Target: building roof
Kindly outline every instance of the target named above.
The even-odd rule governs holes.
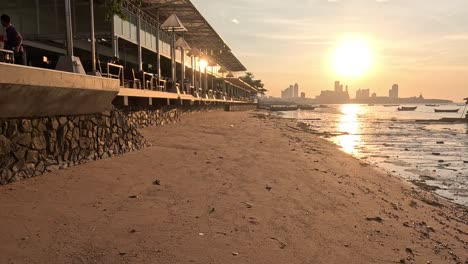
[[[254,87],[240,79],[236,77],[227,77],[229,78],[224,78],[224,80],[230,83],[247,91],[254,92],[258,92],[258,90]]]
[[[232,52],[230,48],[196,8],[190,0],[143,0],[142,10],[156,18],[159,13],[159,21],[164,21],[175,13],[187,30],[183,35],[191,47],[197,47],[211,57],[215,59],[217,63],[231,71],[246,71],[246,68]]]

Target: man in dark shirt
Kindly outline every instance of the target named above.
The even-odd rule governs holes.
[[[15,27],[11,24],[11,20],[9,16],[4,14],[0,16],[0,18],[2,26],[5,28],[6,34],[6,41],[4,44],[4,49],[11,50],[15,51],[14,52],[15,58],[15,63],[18,64],[24,64],[23,61],[23,50],[22,43],[23,39],[21,35],[17,31]]]

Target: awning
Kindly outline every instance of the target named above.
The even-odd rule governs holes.
[[[159,21],[164,21],[175,13],[188,31],[184,33],[184,37],[190,46],[198,48],[203,52],[207,51],[207,55],[215,59],[217,63],[230,71],[245,71],[247,70],[239,60],[231,51],[229,47],[189,0],[143,0],[144,3],[141,9],[154,18],[156,18],[159,11]]]

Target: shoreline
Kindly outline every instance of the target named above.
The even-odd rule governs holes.
[[[451,182],[446,183],[447,173],[439,177],[434,175],[435,171],[420,170],[417,164],[406,163],[408,161],[396,160],[390,161],[382,160],[382,158],[391,158],[387,154],[386,150],[382,149],[378,151],[370,151],[364,147],[357,152],[359,154],[349,153],[336,141],[342,136],[349,136],[354,135],[346,132],[326,131],[310,130],[308,121],[320,121],[321,119],[317,118],[303,119],[289,116],[278,115],[274,112],[264,111],[263,113],[272,117],[290,120],[294,120],[297,124],[297,127],[306,132],[314,135],[332,143],[336,146],[339,151],[352,156],[361,162],[364,162],[374,167],[383,173],[387,173],[400,178],[416,187],[429,191],[446,200],[452,203],[468,207],[468,203],[467,196],[460,193],[455,189],[450,188],[455,184]],[[448,161],[439,159],[439,165],[451,164],[452,160]],[[458,173],[451,178],[457,178],[462,175],[457,166],[454,171]],[[417,123],[417,120],[400,120],[400,122],[408,122]],[[401,153],[393,153],[398,158]],[[409,151],[407,147],[404,151]],[[366,145],[365,142],[360,142]],[[387,142],[382,145],[387,145]],[[437,159],[434,163],[437,164]],[[467,163],[468,161],[463,162]]]
[[[454,204],[429,192],[413,187],[398,176],[381,173],[371,166],[343,152],[333,143],[290,126],[291,120],[259,117],[255,113],[239,112],[212,112],[187,116],[180,124],[141,129],[142,133],[152,146],[135,152],[47,174],[42,176],[0,187],[0,244],[0,263],[166,263],[466,263],[468,258],[468,212],[466,207]]]
[[[301,126],[301,120],[296,118],[290,117],[285,117],[270,115],[266,115],[270,118],[274,119],[291,121],[291,124],[296,125],[296,127],[288,124],[287,127],[290,129],[296,130],[315,136],[319,139],[332,144],[340,153],[351,157],[360,163],[365,164],[364,166],[370,166],[379,173],[387,176],[395,178],[399,180],[408,185],[408,187],[418,188],[422,191],[428,192],[434,195],[448,203],[468,209],[468,206],[460,203],[455,202],[454,200],[447,197],[441,195],[435,192],[438,188],[435,186],[428,185],[424,183],[424,180],[412,180],[403,176],[395,174],[396,173],[372,163],[365,159],[362,159],[344,151],[339,145],[323,136],[337,136],[338,134],[308,131],[306,127]],[[297,122],[292,124],[292,121]],[[425,176],[429,178],[429,176]]]

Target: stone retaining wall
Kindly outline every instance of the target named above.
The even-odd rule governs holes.
[[[73,116],[62,116],[38,118],[8,119],[0,119],[0,185],[9,183],[36,176],[49,172],[92,161],[106,158],[141,149],[149,144],[137,130],[149,126],[161,126],[167,124],[179,122],[182,116],[194,112],[219,111],[224,110],[224,105],[220,104],[206,105],[199,105],[158,106],[121,107],[112,109],[101,114],[96,114]]]
[[[5,184],[67,167],[113,156],[140,149],[148,143],[137,130],[137,128],[155,125],[162,125],[180,121],[181,110],[177,109],[131,110],[119,110],[115,109],[99,114],[76,116],[66,116],[26,119],[0,119],[0,184]]]

